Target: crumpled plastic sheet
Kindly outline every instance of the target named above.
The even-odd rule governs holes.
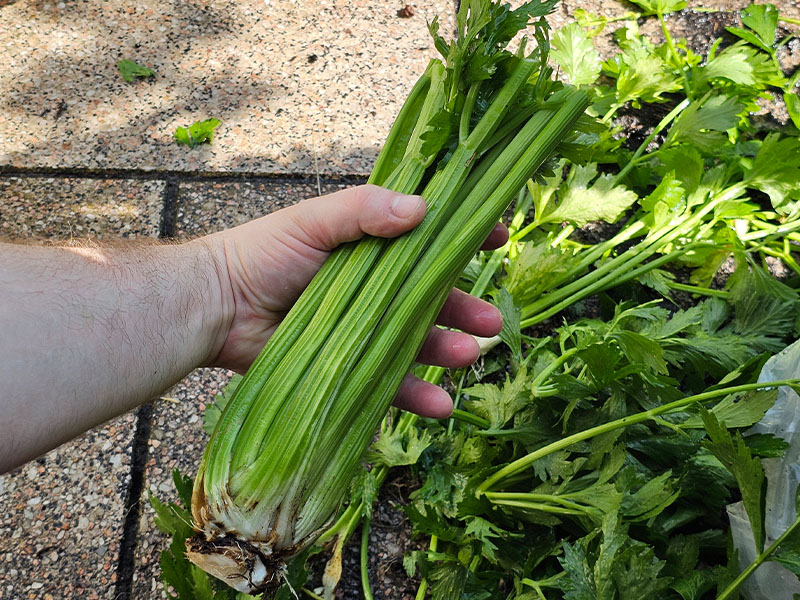
[[[790,446],[781,459],[763,459],[767,483],[765,521],[766,548],[785,531],[795,520],[795,494],[800,478],[800,397],[790,388],[784,386],[779,389],[777,400],[760,421],[749,430],[746,434],[767,433],[783,438]],[[800,593],[800,583],[795,575],[777,563],[768,561],[761,565],[740,588],[741,595],[748,600],[792,600],[794,594]],[[738,552],[740,570],[744,569],[755,560],[757,554],[751,527],[742,503],[738,502],[727,507],[734,545]],[[800,378],[800,340],[768,360],[761,371],[759,382],[796,378]]]

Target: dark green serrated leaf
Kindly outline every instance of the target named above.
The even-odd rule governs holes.
[[[640,600],[644,598],[657,598],[661,592],[669,586],[670,578],[661,577],[660,574],[665,562],[656,557],[652,548],[640,542],[633,542],[620,552],[616,558],[613,568],[613,579],[619,594],[618,599],[623,600]]]
[[[770,556],[769,560],[776,562],[796,575],[800,578],[800,552],[788,549],[784,550],[779,548],[775,553]]]
[[[706,593],[716,585],[716,577],[714,571],[708,569],[706,570],[691,570],[689,574],[672,581],[670,588],[679,593],[683,600],[701,600]]]
[[[579,542],[574,544],[564,543],[564,555],[558,559],[566,575],[560,582],[560,588],[564,593],[564,600],[596,600],[592,569],[588,563],[585,550]]]
[[[635,492],[624,496],[620,513],[628,520],[633,521],[647,520],[662,512],[676,500],[680,494],[680,490],[676,486],[676,480],[672,479],[670,470],[648,481]]]
[[[743,438],[748,447],[753,455],[762,458],[781,458],[790,447],[790,444],[781,438],[771,434],[752,434]]]
[[[668,374],[668,368],[664,356],[663,348],[656,342],[638,333],[631,331],[619,331],[611,334],[609,337],[618,343],[622,351],[631,363],[643,365],[654,372],[664,374]]]
[[[431,594],[432,600],[462,600],[468,576],[468,570],[457,562],[448,562],[433,569],[429,575],[431,583]]]
[[[744,182],[748,187],[760,190],[769,196],[774,208],[780,212],[785,213],[791,212],[792,206],[789,202],[800,198],[800,138],[782,137],[775,132],[766,136],[761,144],[757,154],[750,167],[745,170]]]
[[[765,480],[763,468],[759,460],[754,457],[738,432],[733,437],[712,413],[701,408],[701,414],[709,440],[703,444],[735,477],[739,487],[746,512],[752,528],[757,552],[762,552],[764,543],[764,518]]]

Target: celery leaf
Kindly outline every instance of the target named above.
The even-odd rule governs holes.
[[[431,434],[426,430],[420,430],[416,428],[403,432],[383,430],[377,441],[373,444],[372,449],[366,456],[367,461],[391,467],[415,464],[424,450],[431,444]]]
[[[517,304],[523,306],[533,300],[546,291],[577,262],[576,257],[560,248],[554,248],[545,241],[540,243],[523,243],[517,257],[507,265],[507,276],[504,286],[511,294]]]
[[[520,322],[521,312],[520,308],[516,305],[512,294],[504,288],[501,288],[495,296],[495,303],[502,316],[502,328],[499,335],[502,341],[508,346],[511,351],[513,360],[519,365],[522,361],[522,348]]]
[[[767,52],[772,52],[772,46],[776,36],[779,13],[775,6],[771,4],[752,4],[740,11],[741,21],[748,29],[736,27],[725,28],[731,33],[760,48]]]
[[[117,67],[123,80],[129,83],[133,82],[138,78],[147,78],[155,76],[155,71],[147,67],[140,65],[134,61],[127,59],[122,59],[117,63]]]
[[[244,377],[236,373],[225,386],[222,392],[215,395],[214,402],[206,406],[203,416],[203,430],[210,435],[213,434],[215,428],[221,416],[232,397],[239,384]]]
[[[600,56],[585,32],[575,23],[570,23],[556,31],[553,36],[551,56],[567,75],[571,83],[577,86],[593,84],[600,74],[602,64]]]
[[[516,413],[530,401],[532,394],[526,370],[523,366],[512,381],[507,377],[502,388],[492,384],[477,384],[463,391],[470,396],[469,410],[489,421],[492,428],[500,429],[513,418]]]
[[[202,144],[211,144],[214,136],[215,130],[220,124],[219,120],[215,118],[211,118],[203,121],[196,121],[189,128],[182,127],[178,127],[174,134],[175,141],[179,144],[188,146],[194,148]]]
[[[540,223],[553,223],[568,222],[576,226],[581,227],[593,221],[615,222],[637,199],[636,193],[621,186],[613,186],[613,176],[601,175],[595,179],[597,172],[597,164],[574,165],[565,184],[561,189],[559,195],[560,202],[556,205],[549,204],[547,212],[537,217]]]
[[[754,536],[757,552],[762,552],[764,543],[764,522],[765,478],[763,468],[760,461],[754,457],[739,433],[732,435],[727,431],[725,424],[721,423],[715,415],[701,407],[701,415],[709,440],[702,445],[715,456],[736,479]]]
[[[631,2],[644,10],[644,16],[657,15],[662,15],[683,10],[687,4],[686,0],[631,0]]]
[[[765,137],[761,143],[757,153],[750,166],[746,166],[743,181],[748,187],[760,190],[769,195],[773,208],[782,213],[790,213],[795,202],[800,199],[800,139],[789,137],[782,137],[777,133],[771,133]]]
[[[736,126],[739,114],[743,108],[736,98],[720,95],[712,97],[702,104],[693,103],[681,113],[670,130],[665,144],[684,142],[706,152],[714,152],[720,145],[724,144],[728,137],[722,133]],[[718,132],[713,134],[708,132]]]
[[[725,423],[727,427],[731,428],[735,427],[740,428],[749,427],[757,423],[772,406],[777,398],[777,389],[756,390],[742,394],[728,395],[713,407],[710,412],[719,420]],[[704,423],[701,415],[696,415],[683,422],[682,427],[687,428],[704,428]]]

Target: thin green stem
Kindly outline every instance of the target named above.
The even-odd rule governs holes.
[[[779,548],[800,525],[800,515],[798,515],[795,520],[780,537],[761,553],[756,558],[715,600],[727,600],[749,576]]]
[[[534,390],[538,387],[556,370],[564,364],[575,354],[579,351],[579,348],[575,347],[563,352],[559,357],[555,359],[537,375],[531,383],[530,388]]]
[[[307,588],[304,587],[300,589],[303,592],[308,596],[314,600],[323,600],[323,598]]]
[[[656,153],[652,153],[644,157],[642,156],[657,135],[673,122],[675,119],[683,110],[689,106],[690,100],[687,98],[682,101],[665,116],[657,125],[644,141],[639,146],[632,156],[630,160],[614,178],[612,182],[612,187],[618,185],[631,169],[642,160],[646,160],[652,157]]]
[[[415,599],[418,600],[424,600],[427,592],[428,586],[428,582],[426,578],[423,578],[420,583]],[[438,548],[438,538],[436,535],[432,535],[429,547],[431,552],[435,552]]]
[[[558,580],[566,576],[566,571],[562,571],[552,576],[547,578],[534,581],[528,578],[521,578],[521,584],[536,588],[537,587],[555,587]],[[537,590],[541,596],[541,591]]]
[[[491,425],[489,421],[473,414],[459,409],[454,409],[451,418],[457,420],[470,424],[483,429],[488,429]]]
[[[499,504],[503,501],[510,501],[514,500],[532,502],[546,503],[548,502],[558,504],[565,508],[576,510],[586,513],[596,510],[591,507],[587,507],[578,503],[558,495],[518,492],[486,492],[485,495],[492,503]]]
[[[575,227],[572,225],[565,226],[553,240],[551,243],[551,247],[556,247],[559,245],[575,231]]]
[[[800,275],[800,266],[791,255],[781,251],[776,250],[764,244],[760,244],[755,242],[750,242],[750,244],[754,250],[772,257],[774,258],[778,258],[782,261],[797,274]]]
[[[469,129],[471,119],[478,93],[482,83],[478,81],[471,85],[467,94],[465,103],[460,116],[459,127],[459,139],[460,143],[464,143],[468,137],[470,132]]]
[[[653,261],[635,270],[635,268],[661,249],[682,236],[687,235],[703,222],[705,218],[720,203],[739,196],[744,188],[742,184],[736,184],[718,193],[693,215],[676,225],[669,225],[653,232],[641,242],[620,255],[607,261],[599,267],[563,287],[552,291],[543,297],[522,309],[523,327],[528,327],[550,317],[570,304],[591,294],[628,280],[658,265],[659,261]]]
[[[461,373],[455,395],[453,400],[454,410],[458,410],[460,403],[462,392],[463,386],[466,379],[467,372],[464,368]],[[448,423],[447,430],[448,436],[452,434],[454,427],[455,423],[455,419],[451,418]]]
[[[360,552],[360,564],[362,591],[365,600],[373,600],[373,596],[369,580],[368,565],[368,558],[369,536],[371,520],[369,516],[365,516],[362,525],[362,534]]]
[[[658,12],[657,17],[664,37],[674,61],[676,69],[679,69],[684,83],[684,92],[687,98],[691,97],[691,88],[686,69],[681,66],[683,59],[678,52],[671,35],[666,25],[663,13]]]
[[[708,391],[671,402],[655,408],[628,416],[578,432],[551,443],[512,462],[497,471],[483,482],[476,490],[476,495],[480,496],[504,480],[522,471],[538,460],[553,453],[601,434],[613,431],[650,420],[654,417],[674,412],[679,411],[693,404],[700,403],[723,396],[758,389],[778,387],[784,385],[796,385],[800,383],[800,379],[789,379],[780,381],[746,384]]]
[[[730,292],[722,290],[707,288],[670,281],[666,284],[672,289],[698,295],[701,295],[726,299],[730,296]]]
[[[533,510],[561,515],[572,516],[586,516],[585,511],[573,509],[541,503],[524,500],[495,500],[491,502],[496,505]]]

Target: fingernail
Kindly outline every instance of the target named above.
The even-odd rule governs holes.
[[[499,311],[495,308],[487,308],[479,311],[476,315],[477,318],[484,321],[493,321],[497,319],[500,315]]]
[[[408,195],[397,195],[392,201],[390,209],[394,216],[403,219],[407,219],[416,213],[422,201],[421,197]]]

